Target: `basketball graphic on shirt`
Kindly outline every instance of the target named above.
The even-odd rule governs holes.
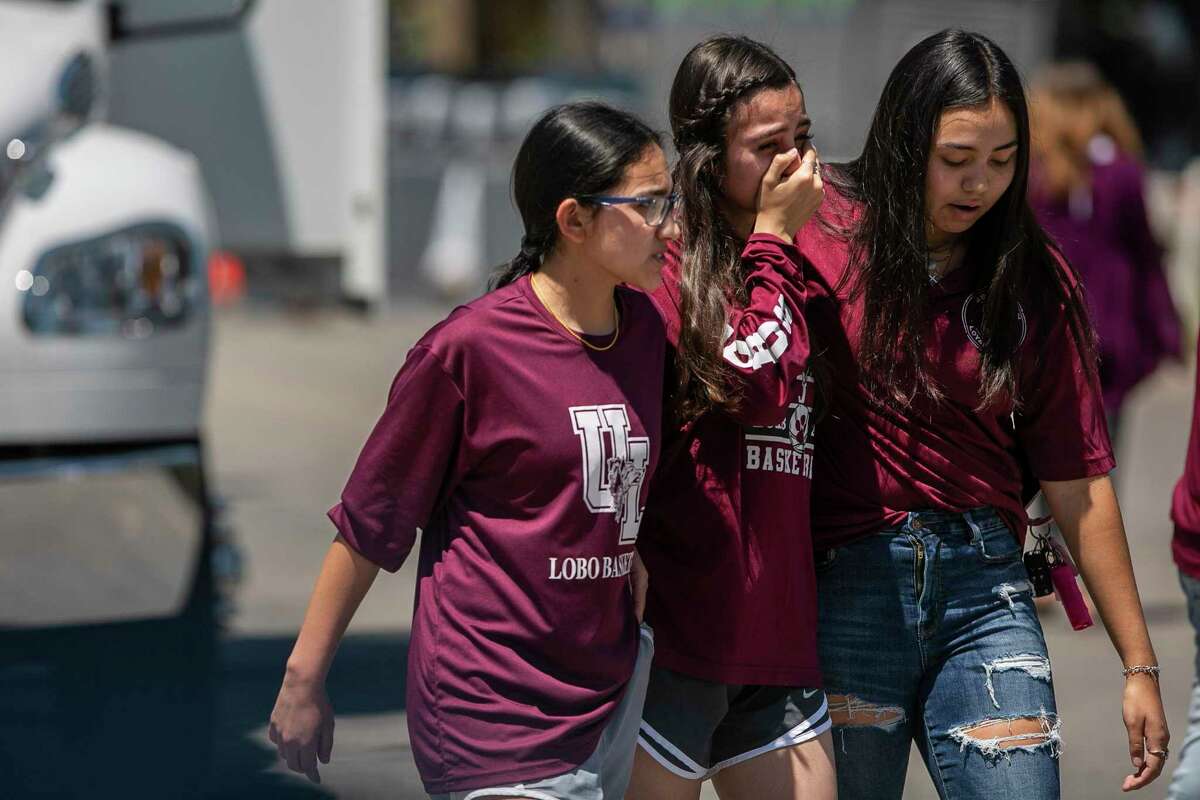
[[[970,295],[963,303],[961,314],[962,324],[969,339],[977,349],[982,350],[987,344],[982,330],[984,307],[986,299],[986,294],[981,292]],[[1018,301],[1017,315],[1020,326],[1020,333],[1015,349],[1020,347],[1025,341],[1028,327],[1026,315],[1022,306]]]
[[[814,445],[812,439],[813,429],[813,389],[816,381],[808,370],[796,377],[796,393],[788,408],[787,416],[774,426],[749,426],[742,429],[745,451],[744,468],[749,470],[793,475],[811,479]]]
[[[789,439],[793,450],[800,453],[812,450],[813,445],[811,441],[813,413],[812,393],[816,381],[808,370],[796,378],[801,387],[795,402],[792,406],[786,422]]]
[[[574,406],[569,408],[573,429],[580,441],[582,453],[583,485],[582,493],[585,504],[592,513],[615,513],[619,529],[619,544],[631,544],[636,541],[642,515],[640,492],[649,462],[650,450],[649,438],[631,436],[631,427],[626,407],[620,404],[588,406]]]

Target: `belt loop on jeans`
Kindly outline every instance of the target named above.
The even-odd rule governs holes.
[[[972,543],[982,543],[984,536],[981,528],[975,517],[975,513],[974,509],[969,509],[961,513],[965,522],[972,532]]]

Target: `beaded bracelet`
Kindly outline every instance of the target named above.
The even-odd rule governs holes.
[[[1137,674],[1141,673],[1150,675],[1157,681],[1159,677],[1160,669],[1159,665],[1137,665],[1123,668],[1123,674],[1126,678],[1133,674]]]

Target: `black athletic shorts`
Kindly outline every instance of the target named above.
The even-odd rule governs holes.
[[[684,778],[699,780],[710,778],[720,770],[773,750],[792,746],[814,739],[829,729],[831,724],[824,690],[781,686],[737,685],[709,682],[658,667],[652,667],[638,740],[638,745],[667,770]]]

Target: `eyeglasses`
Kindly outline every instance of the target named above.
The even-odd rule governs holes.
[[[630,205],[635,205],[639,207],[646,223],[653,227],[660,227],[678,210],[679,194],[673,193],[668,195],[640,196],[582,195],[575,198],[581,202],[605,206]]]

